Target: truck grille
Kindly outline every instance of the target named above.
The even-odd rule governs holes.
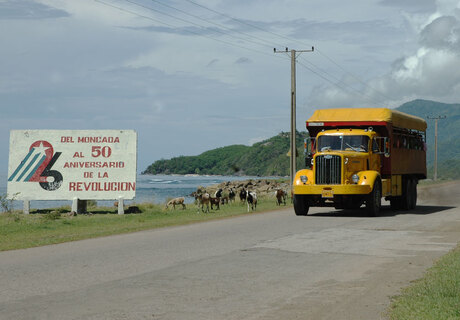
[[[316,165],[315,174],[316,184],[341,184],[341,157],[337,155],[320,155],[316,157]]]

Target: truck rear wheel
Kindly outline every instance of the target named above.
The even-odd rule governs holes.
[[[392,210],[400,210],[402,206],[402,198],[400,197],[392,197],[390,200],[390,206]]]
[[[373,190],[372,191],[369,195],[366,201],[366,209],[368,213],[369,216],[373,216],[376,217],[379,215],[381,206],[381,195],[382,195],[380,182],[376,181],[374,184]]]
[[[410,189],[411,197],[410,208],[411,210],[416,208],[417,200],[417,181],[413,179],[411,181],[411,185]]]
[[[415,208],[417,199],[416,187],[416,183],[415,180],[408,178],[403,185],[402,206],[403,210],[410,210]]]
[[[307,200],[306,196],[300,195],[294,195],[293,200],[293,204],[296,216],[305,216],[308,214],[309,208],[308,200]]]

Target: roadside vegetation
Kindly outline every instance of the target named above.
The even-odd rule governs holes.
[[[255,211],[247,212],[247,205],[237,200],[233,203],[221,205],[219,210],[214,209],[208,213],[204,213],[194,204],[187,204],[185,211],[178,207],[174,211],[171,207],[167,211],[163,205],[159,205],[146,203],[137,205],[143,213],[118,215],[116,207],[89,207],[88,211],[92,214],[83,214],[75,216],[67,215],[71,207],[64,207],[47,210],[32,210],[30,215],[25,215],[18,211],[7,211],[0,214],[0,251],[28,248],[65,242],[112,235],[193,223],[247,214],[255,214],[259,212],[279,209],[274,197],[260,197]],[[282,204],[281,208],[286,208]]]
[[[448,254],[440,259],[427,273],[423,278],[414,282],[412,286],[403,290],[402,294],[394,299],[390,311],[390,319],[394,320],[405,319],[460,319],[460,246]]]

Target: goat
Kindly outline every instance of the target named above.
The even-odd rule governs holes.
[[[204,194],[200,194],[196,195],[196,199],[198,200],[198,206],[201,207],[202,211],[205,212],[204,209],[205,204],[206,206],[206,212],[209,212],[210,197],[209,193],[202,193]]]
[[[229,197],[227,192],[224,192],[222,188],[221,188],[216,191],[214,196],[215,198],[219,198],[221,200],[221,204],[225,204],[229,202]]]
[[[275,196],[277,201],[277,205],[281,205],[281,203],[285,203],[283,204],[286,205],[286,198],[287,194],[286,191],[285,191],[281,189],[277,189],[275,193]]]
[[[240,190],[239,195],[240,201],[242,202],[246,201],[247,193],[247,192],[244,187]]]
[[[165,208],[165,209],[169,209],[167,208],[172,205],[174,210],[176,205],[182,205],[182,208],[185,209],[186,209],[186,205],[184,204],[185,198],[183,197],[179,197],[172,199],[166,203]]]
[[[233,189],[234,188],[230,188],[229,193],[229,200],[230,202],[234,202],[235,200],[236,195]]]
[[[211,209],[212,210],[213,210],[213,206],[214,204],[217,208],[218,211],[220,208],[220,201],[221,201],[220,197],[210,197]]]
[[[246,197],[248,208],[248,213],[250,210],[250,206],[253,211],[256,209],[257,205],[257,197],[256,192],[251,191],[247,191]]]

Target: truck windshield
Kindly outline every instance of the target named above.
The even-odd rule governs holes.
[[[335,150],[347,150],[361,152],[368,152],[369,137],[360,135],[324,135],[319,137],[318,142],[318,151]]]

